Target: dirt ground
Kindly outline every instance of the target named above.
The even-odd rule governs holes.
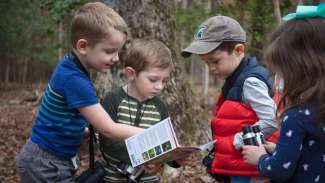
[[[25,141],[30,136],[31,128],[34,122],[34,117],[37,112],[39,103],[44,85],[33,85],[29,86],[13,85],[6,89],[0,86],[0,131],[1,129],[0,138],[0,182],[7,183],[15,183],[20,182],[19,178],[16,173],[15,164],[15,159]],[[165,169],[162,182],[167,183],[178,183],[182,182],[187,183],[208,183],[215,182],[206,174],[205,169],[201,164],[200,156],[193,157],[192,165],[183,167],[179,169]],[[87,144],[80,150],[80,157],[82,161],[82,165],[80,171],[83,171],[88,165],[88,161]]]

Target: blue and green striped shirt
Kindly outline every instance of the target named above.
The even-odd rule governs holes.
[[[63,158],[70,158],[75,156],[83,140],[83,135],[84,129],[87,125],[87,122],[77,109],[80,107],[91,105],[98,103],[98,99],[94,88],[88,76],[88,74],[83,68],[78,60],[71,54],[66,54],[57,66],[49,82],[48,86],[44,92],[43,96],[32,132],[31,140],[39,145],[40,148],[57,156]]]

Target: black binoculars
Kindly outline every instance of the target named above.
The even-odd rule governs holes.
[[[242,128],[243,136],[243,141],[245,145],[253,145],[258,146],[262,144],[266,144],[266,142],[263,134],[260,129],[259,125],[249,126],[249,125]]]

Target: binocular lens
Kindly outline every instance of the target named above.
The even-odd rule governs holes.
[[[242,128],[243,136],[243,141],[245,145],[255,145],[257,146],[262,144],[266,144],[266,142],[263,134],[260,129],[259,125],[249,126],[249,125]]]

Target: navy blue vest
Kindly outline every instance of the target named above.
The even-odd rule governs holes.
[[[249,77],[255,77],[266,83],[269,89],[269,94],[272,98],[274,94],[274,93],[272,89],[273,84],[273,80],[266,69],[258,64],[256,59],[257,58],[254,57],[250,58],[244,58],[240,64],[236,69],[232,75],[226,79],[226,81],[222,89],[223,95],[225,100],[229,100],[233,101],[242,102],[242,96],[244,81]]]

